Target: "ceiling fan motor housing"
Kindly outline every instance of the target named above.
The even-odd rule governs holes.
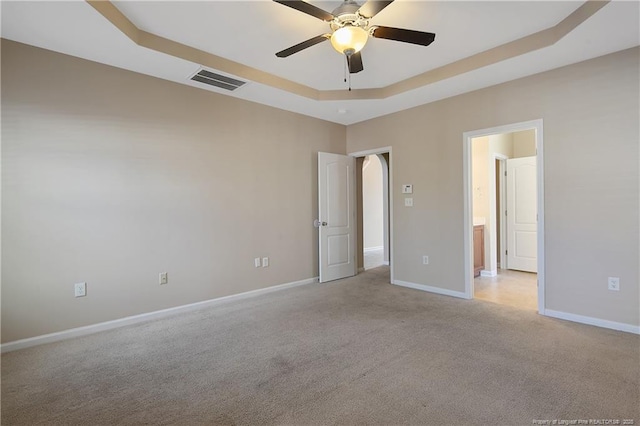
[[[353,0],[344,0],[342,4],[342,5],[333,10],[332,14],[335,16],[339,16],[339,15],[347,13],[350,14],[355,14],[357,11],[361,6]]]
[[[369,23],[367,19],[358,13],[361,6],[353,0],[345,0],[342,5],[335,9],[332,13],[335,17],[330,23],[331,30],[335,31],[347,25],[358,27],[367,30],[367,28]]]

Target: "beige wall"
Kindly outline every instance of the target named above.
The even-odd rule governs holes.
[[[488,162],[489,136],[474,138],[472,141],[472,186],[473,208],[473,218],[487,219],[489,214],[489,189]]]
[[[383,247],[383,185],[382,166],[380,161],[376,155],[368,155],[365,160],[365,165],[363,169],[363,228],[364,249]]]
[[[393,145],[394,192],[399,195],[401,182],[414,183],[414,208],[403,207],[403,197],[394,197],[394,268],[396,279],[462,292],[464,288],[463,239],[462,132],[541,118],[544,122],[546,277],[547,309],[638,325],[639,233],[639,48],[630,50],[408,110],[345,128],[334,124],[2,40],[2,342],[9,341],[316,276],[317,232],[310,224],[317,215],[316,151],[345,152],[345,137],[349,153]],[[88,281],[88,297],[73,299],[73,282]],[[621,277],[621,292],[606,291],[606,276]],[[270,268],[253,268],[253,257],[270,256]],[[169,272],[169,285],[159,286],[157,282],[159,271]],[[421,265],[422,255],[430,255],[430,265]]]
[[[2,42],[2,337],[5,342],[317,276],[317,230],[311,225],[317,214],[317,151],[345,153],[346,127],[4,40]],[[73,283],[87,281],[88,297],[73,298]],[[254,268],[253,258],[268,255],[272,264],[267,268]],[[158,285],[158,272],[168,271],[169,285]]]
[[[394,182],[414,182],[414,208],[402,207],[402,197],[394,197],[394,231],[393,242],[395,279],[460,292],[465,290],[463,250],[463,132],[538,119],[544,120],[546,309],[634,325],[640,324],[639,301],[639,113],[639,49],[635,48],[592,60],[484,89],[350,126],[347,130],[347,150],[353,152],[387,146],[392,140]],[[621,292],[607,291],[607,276],[621,277]],[[420,257],[425,254],[430,255],[430,265],[422,266]]]
[[[526,131],[515,132],[511,133],[512,137],[513,145],[513,154],[510,158],[516,158],[527,157],[536,155],[536,151],[535,130],[524,130]]]
[[[514,149],[513,136],[514,133],[507,133],[503,134],[492,135],[488,136],[489,142],[489,155],[492,156],[495,154],[500,154],[510,158],[514,157],[513,152]]]

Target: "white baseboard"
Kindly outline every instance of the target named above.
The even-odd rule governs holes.
[[[497,270],[481,270],[479,274],[483,277],[496,277],[497,275]]]
[[[383,265],[389,266],[390,264],[390,262],[388,261],[383,261]]]
[[[383,250],[384,248],[384,246],[379,246],[375,247],[372,247],[364,248],[364,252],[374,251]]]
[[[640,326],[606,320],[569,313],[547,309],[544,309],[543,315],[559,319],[590,325],[626,332],[636,334],[640,334]]]
[[[358,273],[363,272],[369,270],[374,269],[381,266],[389,266],[389,262],[387,261],[385,261],[380,264],[372,267],[366,268],[359,268]]]
[[[458,298],[469,299],[464,292],[455,291],[426,285],[407,282],[399,280],[393,280],[392,284],[410,288],[433,293],[450,296]]]
[[[0,353],[9,352],[30,347],[64,340],[96,333],[138,323],[144,322],[169,316],[177,313],[186,312],[231,301],[247,298],[318,282],[318,277],[283,284],[213,299],[132,316],[62,331],[6,343],[0,345]]]

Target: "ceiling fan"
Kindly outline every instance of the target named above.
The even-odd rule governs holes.
[[[364,68],[360,52],[367,42],[369,36],[426,46],[430,45],[435,39],[435,33],[424,32],[369,24],[370,19],[394,1],[369,0],[361,6],[354,0],[344,0],[342,4],[331,13],[325,11],[302,0],[272,0],[329,23],[331,32],[317,36],[276,53],[277,57],[284,58],[329,39],[336,51],[346,56],[347,64],[350,74],[361,72]]]

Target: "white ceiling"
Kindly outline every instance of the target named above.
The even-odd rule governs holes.
[[[258,83],[252,82],[231,93],[220,89],[205,87],[188,79],[201,65],[136,45],[85,1],[57,1],[35,2],[1,1],[1,37],[192,86],[264,104],[343,124],[350,124],[444,98],[640,45],[640,3],[636,1],[612,1],[554,45],[384,99],[373,100],[323,101],[306,98]],[[327,41],[286,58],[277,58],[274,53],[329,30],[324,22],[269,0],[237,1],[121,1],[113,3],[138,28],[151,33],[319,90],[346,90],[343,59]],[[435,32],[436,40],[431,46],[425,47],[372,38],[362,52],[365,71],[351,76],[354,90],[383,87],[556,25],[580,6],[582,1],[472,1],[417,1],[397,0],[372,19],[372,24]],[[341,1],[309,1],[315,5],[329,11],[340,5]]]

